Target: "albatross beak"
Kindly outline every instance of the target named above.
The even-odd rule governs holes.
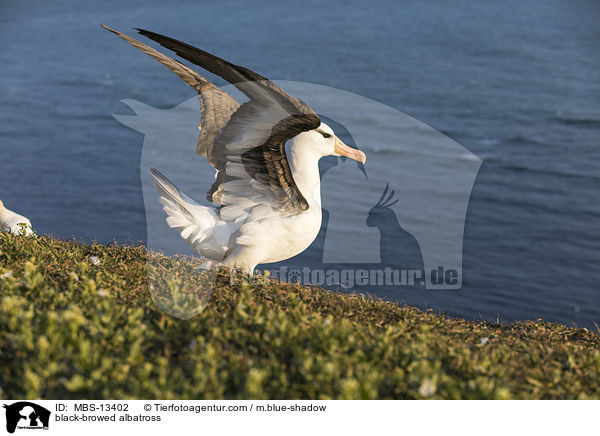
[[[364,164],[366,161],[366,155],[361,151],[357,149],[350,147],[344,143],[336,136],[335,139],[335,145],[334,150],[337,154],[348,157]]]

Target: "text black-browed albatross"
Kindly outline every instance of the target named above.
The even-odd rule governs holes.
[[[240,106],[237,101],[192,69],[140,42],[111,28],[103,26],[164,65],[197,91],[200,103],[201,117],[197,153],[205,157],[216,170],[215,181],[206,196],[215,207],[206,207],[193,202],[156,169],[152,168],[151,173],[170,227],[177,229],[185,240],[201,255],[211,262],[252,273],[257,264],[276,262],[290,258],[304,251],[318,235],[322,219],[318,160],[326,155],[346,156],[363,163],[367,160],[365,154],[344,144],[307,104],[287,93],[265,78],[250,70],[230,63],[195,47],[153,32],[137,29],[140,33],[187,60],[224,79],[234,85],[250,99]]]

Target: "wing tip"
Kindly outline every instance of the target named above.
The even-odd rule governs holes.
[[[101,27],[109,31],[118,35],[121,33],[112,28],[101,23],[96,21],[95,23],[99,25]]]
[[[143,36],[145,36],[151,39],[150,35],[164,36],[151,31],[145,29],[134,27],[133,29],[137,31],[137,33]]]

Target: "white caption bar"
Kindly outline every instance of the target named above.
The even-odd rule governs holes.
[[[388,434],[476,435],[537,434],[551,435],[582,434],[597,430],[596,413],[600,404],[596,401],[351,401],[189,401],[167,400],[105,401],[50,401],[4,400],[0,434],[32,435],[97,435],[139,433],[146,435],[185,434],[215,434],[274,435],[341,434],[345,435]],[[45,430],[41,434],[33,430]]]

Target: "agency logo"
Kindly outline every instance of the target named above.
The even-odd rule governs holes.
[[[369,160],[364,164],[338,157],[326,157],[320,160],[320,192],[322,211],[321,231],[310,247],[291,259],[262,267],[281,281],[375,292],[383,289],[389,296],[404,289],[454,290],[462,288],[462,256],[464,227],[471,191],[482,161],[468,150],[437,130],[402,112],[378,102],[338,89],[303,82],[275,81],[278,85],[306,101],[350,145],[361,144]],[[123,100],[135,115],[113,115],[123,124],[145,135],[140,166],[146,216],[148,249],[171,255],[197,256],[193,249],[165,220],[164,204],[160,200],[150,169],[157,168],[183,193],[191,195],[185,199],[195,205],[211,207],[203,197],[204,187],[214,184],[215,170],[206,160],[199,157],[194,146],[198,137],[198,98],[192,98],[170,109],[157,109],[135,100]],[[149,258],[147,272],[149,288],[157,306],[174,316],[186,319],[200,312],[208,300],[215,272],[208,269],[200,287],[208,291],[197,297],[177,290],[178,271],[174,271],[171,278],[165,276],[163,267]],[[230,84],[222,88],[223,92],[236,93]]]
[[[31,402],[21,401],[23,402],[17,402],[10,405],[2,405],[6,410],[6,429],[10,434],[14,433],[16,429],[25,430],[48,429],[51,412],[43,407]]]

